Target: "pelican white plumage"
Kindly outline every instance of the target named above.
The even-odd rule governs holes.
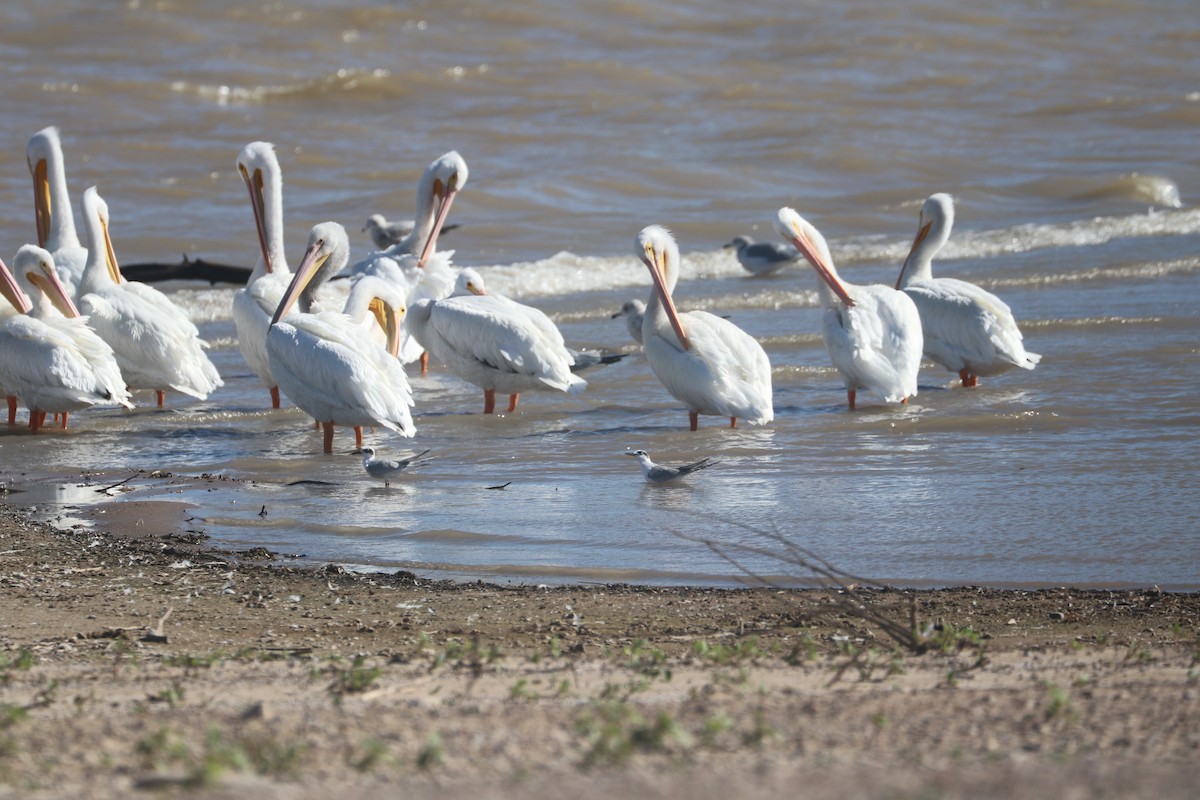
[[[566,347],[560,332],[544,313],[501,296],[486,294],[477,272],[468,269],[461,272],[452,296],[439,300],[423,297],[410,307],[407,323],[411,334],[436,359],[458,376],[484,390],[486,414],[494,413],[496,391],[509,395],[508,413],[515,411],[521,391],[540,390],[581,391],[587,383],[572,373],[575,358]]]
[[[899,275],[896,287],[912,298],[919,312],[924,334],[924,355],[952,372],[958,373],[964,387],[976,387],[979,377],[999,374],[1016,367],[1031,371],[1040,361],[1042,355],[1025,350],[1021,332],[1008,305],[995,295],[969,282],[951,278],[935,278],[932,274],[932,260],[948,240],[954,219],[954,204],[950,194],[936,193],[925,201],[920,212],[917,234]]]
[[[485,295],[499,299],[515,312],[523,315],[534,325],[541,330],[546,338],[565,348],[571,357],[571,371],[577,373],[595,366],[616,363],[623,359],[627,354],[623,353],[602,353],[577,350],[566,346],[565,341],[557,326],[547,314],[538,308],[518,302],[506,296],[489,292],[482,276],[477,270],[468,267],[459,271],[452,296]],[[517,398],[511,397],[509,412],[515,410]]]
[[[624,302],[619,310],[610,316],[614,319],[624,316],[629,334],[640,346],[643,340],[642,329],[646,305],[642,300],[632,299]]]
[[[232,302],[232,314],[237,331],[239,347],[247,364],[269,390],[273,409],[280,406],[279,388],[270,372],[266,348],[266,338],[270,320],[290,282],[291,278],[284,251],[282,193],[282,175],[272,144],[259,141],[248,144],[239,154],[236,164],[249,192],[261,252],[245,287],[235,292]]]
[[[87,259],[87,251],[78,238],[67,186],[64,157],[58,130],[52,125],[34,134],[27,143],[27,162],[33,181],[36,225],[39,245],[50,252],[61,280],[72,298],[77,298],[77,290]]]
[[[452,251],[437,252],[436,245],[457,193],[466,185],[470,173],[465,161],[455,150],[436,158],[424,171],[417,187],[416,214],[412,231],[391,247],[372,253],[351,267],[349,276],[376,275],[392,282],[404,290],[410,311],[414,303],[421,299],[441,300],[453,291],[456,274],[451,265]],[[426,371],[427,358],[422,347],[412,340],[406,327],[401,343],[400,358],[404,364],[420,359],[422,374]]]
[[[791,208],[781,208],[774,221],[777,232],[795,245],[817,272],[819,295],[826,310],[823,319],[823,338],[833,364],[842,376],[850,410],[856,409],[856,392],[861,388],[877,394],[887,403],[906,403],[908,398],[917,395],[917,378],[922,350],[922,329],[916,307],[908,296],[892,287],[876,284],[862,286],[843,282],[838,276],[825,239],[815,227]]]
[[[352,286],[344,312],[289,313],[303,292],[343,269],[348,259],[349,244],[344,228],[334,221],[314,225],[309,237],[307,250],[271,320],[266,344],[271,372],[283,393],[297,406],[317,420],[324,429],[324,452],[331,453],[334,425],[355,427],[379,425],[409,438],[416,433],[411,414],[413,396],[402,364],[397,358],[400,330],[405,313],[404,296],[395,286],[375,276],[363,276]],[[380,345],[370,330],[378,318],[386,333],[386,344]],[[355,443],[361,446],[361,430],[357,430]]]
[[[767,354],[757,341],[729,320],[703,311],[677,312],[671,296],[679,277],[680,254],[674,237],[663,226],[651,225],[641,230],[636,239],[636,253],[649,269],[654,285],[647,303],[643,325],[643,347],[650,366],[669,393],[688,407],[690,430],[697,431],[699,414],[729,417],[731,429],[740,418],[752,424],[766,424],[773,419],[771,368]]]
[[[113,349],[127,386],[132,389],[155,390],[158,407],[163,405],[165,389],[171,389],[202,400],[224,383],[205,351],[208,346],[184,311],[156,288],[136,281],[126,281],[121,274],[109,233],[110,216],[107,204],[93,186],[84,192],[81,204],[89,246],[89,256],[79,287],[79,307],[88,316],[90,325]]]
[[[69,411],[95,406],[133,406],[112,349],[88,327],[86,320],[80,316],[56,270],[50,252],[32,245],[24,245],[15,255],[12,274],[0,261],[0,292],[16,312],[0,322],[0,385],[28,405],[31,430],[37,431],[43,424],[47,413],[61,414],[64,429]]]

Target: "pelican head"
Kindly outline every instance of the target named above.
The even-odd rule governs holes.
[[[109,230],[110,218],[107,203],[99,194],[97,187],[93,186],[85,190],[81,199],[81,207],[88,244],[88,258],[83,280],[79,288],[79,296],[96,290],[103,279],[99,276],[107,276],[108,281],[115,285],[124,282],[114,251]]]
[[[257,140],[245,146],[237,157],[236,166],[249,192],[265,271],[270,273],[287,266],[273,262],[267,226],[274,223],[269,217],[271,207],[278,204],[282,195],[282,176],[272,143]]]
[[[322,283],[345,267],[349,254],[348,238],[344,226],[335,222],[325,222],[314,226],[310,232],[306,251],[270,322],[272,326],[290,312],[292,306],[303,296],[302,310],[307,311],[310,306],[312,297]]]
[[[850,307],[856,305],[837,275],[826,241],[819,231],[792,208],[784,207],[779,210],[773,222],[775,229],[780,236],[795,245],[817,272],[821,279],[841,302]]]
[[[372,314],[385,336],[385,347],[391,355],[398,356],[399,350],[402,324],[407,312],[405,294],[395,283],[374,275],[365,275],[357,280],[351,288],[345,306],[345,313],[356,320],[361,320],[367,312]]]
[[[54,224],[69,225],[73,235],[74,229],[69,209],[55,208],[52,201],[54,195],[65,196],[66,184],[61,144],[57,127],[50,126],[34,134],[27,143],[27,163],[33,179],[36,223],[39,246],[46,246],[54,230]]]
[[[477,271],[472,268],[465,268],[459,272],[456,281],[452,296],[458,296],[473,295],[480,296],[488,294],[482,277]]]
[[[665,227],[658,225],[650,225],[643,229],[636,238],[635,249],[639,257],[649,270],[660,301],[683,349],[689,349],[688,339],[682,323],[675,308],[671,294],[677,281],[680,258],[677,244],[673,236]],[[651,320],[653,315],[647,314],[645,320]],[[648,307],[653,305],[653,294],[652,300]]]
[[[65,317],[78,317],[80,314],[69,296],[56,271],[51,254],[46,250],[37,246],[28,244],[21,247],[14,257],[13,270],[18,285],[32,300],[32,311],[39,315],[47,311],[46,300]]]
[[[431,254],[435,251],[437,238],[444,225],[457,192],[466,185],[469,173],[466,162],[457,151],[450,151],[432,162],[423,175],[419,186],[418,207],[430,207],[426,204],[436,204],[433,225],[420,252],[418,266],[423,267]]]
[[[948,240],[954,222],[954,205],[952,196],[947,193],[935,193],[924,201],[919,215],[918,230],[897,281],[896,288],[900,289],[915,280],[926,280],[932,277],[932,259],[938,253]]]

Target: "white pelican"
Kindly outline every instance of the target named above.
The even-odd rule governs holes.
[[[89,256],[79,287],[79,307],[89,318],[89,324],[114,350],[127,386],[133,389],[155,390],[158,407],[163,405],[164,390],[169,388],[202,400],[224,383],[204,351],[208,346],[186,314],[160,291],[143,283],[124,281],[110,239],[108,206],[93,186],[84,192],[81,204],[89,245]]]
[[[454,150],[434,160],[424,171],[418,185],[414,226],[410,233],[391,247],[373,253],[351,267],[350,275],[396,270],[411,272],[411,268],[403,270],[396,259],[405,255],[418,255],[418,260],[411,267],[422,268],[436,251],[437,241],[456,195],[466,184],[469,174],[465,160]],[[415,275],[404,275],[410,282],[414,282]]]
[[[62,415],[62,427],[67,427],[67,412],[96,405],[133,407],[111,348],[87,326],[86,320],[80,317],[56,271],[48,250],[25,244],[14,257],[14,277],[0,261],[0,292],[17,312],[0,321],[0,383],[29,407],[30,428],[36,432],[43,425],[48,412]]]
[[[738,235],[723,247],[728,248],[736,248],[736,257],[740,265],[753,276],[761,276],[770,275],[786,266],[797,263],[801,257],[798,251],[791,245],[784,243],[756,242],[750,237]]]
[[[922,350],[922,329],[916,307],[908,296],[890,287],[877,284],[861,286],[840,281],[825,239],[819,231],[791,208],[781,208],[773,224],[779,234],[793,243],[815,269],[819,277],[818,290],[824,307],[823,337],[831,359],[844,380],[850,411],[856,408],[856,392],[860,387],[871,391],[890,403],[906,403],[908,398],[917,394],[917,378]]]
[[[771,369],[768,357],[759,343],[730,321],[704,311],[677,312],[671,297],[679,275],[680,256],[677,244],[667,229],[652,224],[641,231],[636,240],[636,252],[649,269],[654,285],[647,303],[643,325],[643,347],[650,366],[669,393],[688,407],[691,431],[697,430],[699,413],[728,417],[733,429],[740,417],[752,424],[765,424],[773,419]]]
[[[1041,355],[1025,351],[1022,335],[1009,307],[995,295],[969,282],[951,278],[933,278],[931,262],[948,240],[954,217],[953,200],[949,194],[939,193],[931,196],[924,202],[919,217],[918,231],[895,286],[912,298],[919,312],[924,333],[924,355],[951,371],[958,373],[964,387],[976,387],[979,377],[999,374],[1015,367],[1031,370],[1041,361]]]
[[[409,308],[419,299],[439,300],[448,296],[454,288],[455,274],[449,263],[454,251],[436,252],[437,241],[458,191],[466,185],[469,173],[465,160],[454,150],[433,160],[424,171],[417,187],[416,214],[412,231],[393,246],[370,254],[348,271],[352,277],[366,274],[377,275],[402,287],[406,294]],[[422,375],[427,371],[427,355],[410,338],[406,328],[401,344],[400,358],[405,364],[420,359]]]
[[[81,244],[77,235],[66,180],[64,159],[58,129],[52,126],[39,131],[30,138],[27,144],[27,163],[33,179],[36,224],[39,245],[50,252],[60,276],[72,298],[76,298],[78,286],[86,263],[87,251]]]
[[[624,316],[629,334],[640,346],[642,343],[642,328],[646,306],[643,301],[636,299],[624,301],[621,309],[610,316],[614,319]]]
[[[410,333],[427,351],[459,377],[482,388],[485,400],[484,414],[494,414],[496,391],[509,395],[508,413],[515,411],[521,391],[540,390],[581,391],[587,384],[571,372],[575,360],[552,321],[541,312],[501,296],[486,294],[477,273],[469,269],[460,272],[453,295],[441,300],[422,298],[410,307],[407,323]]]
[[[235,293],[232,302],[232,314],[237,331],[239,347],[247,364],[269,390],[273,409],[280,406],[279,389],[270,372],[266,350],[266,338],[270,320],[290,282],[291,277],[284,252],[281,171],[272,144],[265,142],[251,142],[240,152],[236,164],[249,192],[260,248],[260,254],[246,286]]]
[[[404,295],[384,280],[366,275],[355,283],[347,300],[345,313],[330,312],[289,314],[302,292],[341,270],[348,259],[349,243],[343,226],[328,221],[313,227],[304,257],[271,320],[266,344],[272,374],[291,401],[322,424],[324,435],[324,452],[331,453],[334,426],[380,425],[410,438],[416,432],[411,415],[412,395],[404,369],[396,355],[405,310]],[[368,316],[368,309],[378,314],[387,334],[387,345],[380,345],[370,332],[376,318]],[[357,430],[355,442],[361,446],[361,430]]]
[[[472,268],[465,268],[459,271],[452,296],[483,295],[496,298],[506,304],[516,313],[523,314],[530,322],[541,330],[547,339],[566,349],[572,360],[571,371],[577,373],[595,366],[616,363],[626,357],[626,353],[607,354],[576,350],[565,345],[565,341],[557,327],[550,317],[538,308],[520,303],[505,296],[488,292],[482,274]],[[516,409],[517,397],[510,397],[510,412]]]

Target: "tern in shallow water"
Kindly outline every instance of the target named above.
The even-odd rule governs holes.
[[[748,236],[737,236],[724,247],[728,248],[736,248],[736,256],[740,265],[753,276],[763,276],[771,274],[789,265],[796,264],[802,256],[795,247],[783,242],[756,242]]]
[[[640,346],[643,342],[642,329],[645,311],[645,303],[637,299],[631,299],[623,303],[620,310],[612,314],[611,318],[615,319],[621,317],[625,317],[627,329],[630,335]]]
[[[395,460],[380,458],[376,458],[374,447],[361,447],[358,451],[362,456],[363,467],[370,476],[384,481],[385,487],[390,487],[390,479],[421,457],[430,452],[428,449],[422,452],[404,459]]]
[[[678,467],[671,467],[655,464],[650,458],[647,452],[641,449],[634,451],[629,451],[624,454],[638,458],[646,481],[650,483],[660,484],[672,481],[686,476],[692,473],[719,463],[707,457],[698,461]]]

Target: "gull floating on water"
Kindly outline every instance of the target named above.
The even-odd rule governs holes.
[[[755,276],[763,276],[771,274],[791,264],[797,263],[802,256],[795,247],[785,243],[756,242],[748,236],[737,236],[723,247],[736,249],[736,256],[739,263],[745,270]]]
[[[377,250],[384,250],[397,244],[411,234],[415,226],[415,221],[410,219],[404,220],[389,221],[381,214],[372,214],[367,220],[361,231],[368,232]],[[459,227],[455,224],[443,225],[442,234]]]
[[[951,371],[958,373],[965,388],[978,385],[978,377],[996,375],[1016,367],[1032,371],[1042,356],[1025,350],[1022,335],[1010,309],[999,297],[969,282],[951,278],[935,278],[932,274],[932,260],[948,240],[954,217],[953,200],[949,194],[939,193],[931,196],[924,202],[919,217],[918,231],[895,286],[913,299],[920,315],[924,336],[924,355]]]
[[[638,457],[645,480],[650,483],[660,484],[682,478],[692,473],[719,463],[707,457],[698,461],[677,467],[672,467],[656,464],[652,461],[646,451],[640,449],[635,451],[627,451],[625,455]]]
[[[863,388],[881,396],[887,403],[906,403],[908,398],[917,394],[917,378],[922,352],[921,321],[916,307],[909,296],[889,286],[874,284],[865,286],[846,283],[839,278],[825,239],[815,227],[789,207],[778,210],[774,224],[778,233],[795,244],[819,275],[818,291],[825,310],[823,321],[823,338],[832,363],[842,376],[850,410],[856,409],[856,390]]]
[[[422,452],[404,459],[395,460],[376,457],[374,448],[368,446],[360,447],[358,452],[362,454],[362,464],[366,472],[372,477],[383,480],[385,487],[389,487],[391,477],[399,473],[411,464],[429,452],[428,449]]]
[[[731,429],[741,417],[751,424],[765,424],[773,419],[771,368],[766,352],[756,340],[728,320],[704,311],[676,312],[671,294],[678,279],[680,258],[677,244],[666,228],[652,224],[641,231],[636,240],[637,253],[650,272],[654,284],[647,304],[643,327],[644,351],[652,370],[670,394],[687,406],[691,431],[698,430],[698,414],[729,417]]]

